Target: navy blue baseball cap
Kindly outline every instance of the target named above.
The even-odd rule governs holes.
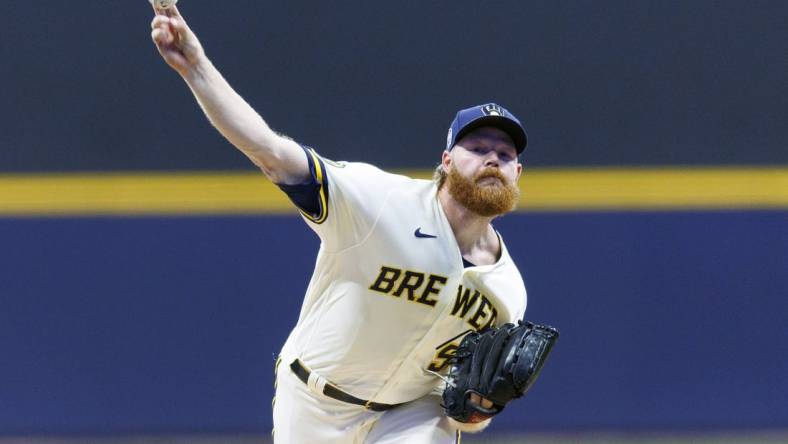
[[[479,105],[458,111],[448,130],[446,151],[450,151],[458,140],[474,129],[485,126],[489,126],[498,128],[504,131],[511,137],[517,150],[518,155],[524,151],[527,143],[527,136],[521,122],[512,114],[500,105],[493,103],[486,103],[488,104]]]

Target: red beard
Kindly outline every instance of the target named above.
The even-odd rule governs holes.
[[[449,171],[447,179],[447,185],[450,195],[469,210],[481,216],[488,217],[501,215],[511,211],[515,208],[518,201],[520,192],[517,186],[508,182],[501,172],[496,168],[487,168],[479,172],[471,179],[464,177],[452,166]],[[491,177],[496,178],[501,182],[494,184],[478,185],[481,180]]]

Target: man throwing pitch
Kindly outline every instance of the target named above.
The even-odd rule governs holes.
[[[462,339],[523,318],[526,305],[526,291],[520,274],[490,221],[514,208],[519,194],[517,182],[523,169],[517,158],[526,146],[526,133],[518,120],[504,108],[492,103],[459,110],[450,128],[447,143],[433,182],[386,173],[368,164],[333,162],[277,133],[231,88],[203,52],[202,45],[175,7],[156,11],[152,24],[152,38],[163,59],[184,79],[212,124],[288,195],[322,241],[314,272],[306,293],[298,321],[282,350],[277,365],[277,389],[273,412],[276,443],[454,443],[460,431],[480,431],[511,397],[500,397],[500,390],[468,390],[467,403],[474,411],[458,420],[447,417],[441,394],[451,373],[453,356],[467,349]]]

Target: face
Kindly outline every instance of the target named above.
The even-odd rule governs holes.
[[[446,185],[450,194],[468,209],[482,216],[493,216],[503,214],[514,209],[519,197],[519,188],[517,184],[522,168],[517,157],[517,151],[512,140],[505,131],[492,127],[481,127],[469,133],[457,142],[451,152],[444,152],[442,161],[444,169],[448,172]]]

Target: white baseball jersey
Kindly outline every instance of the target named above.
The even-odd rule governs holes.
[[[309,225],[320,237],[321,245],[299,318],[281,353],[284,363],[299,358],[316,374],[353,396],[380,403],[395,404],[414,400],[435,390],[442,382],[433,372],[443,372],[463,333],[522,319],[526,305],[526,290],[521,276],[501,240],[501,256],[494,265],[466,267],[446,216],[437,197],[437,187],[433,182],[387,173],[364,163],[336,163],[321,158],[308,150],[314,177],[320,185],[320,208],[313,214],[302,213]]]

